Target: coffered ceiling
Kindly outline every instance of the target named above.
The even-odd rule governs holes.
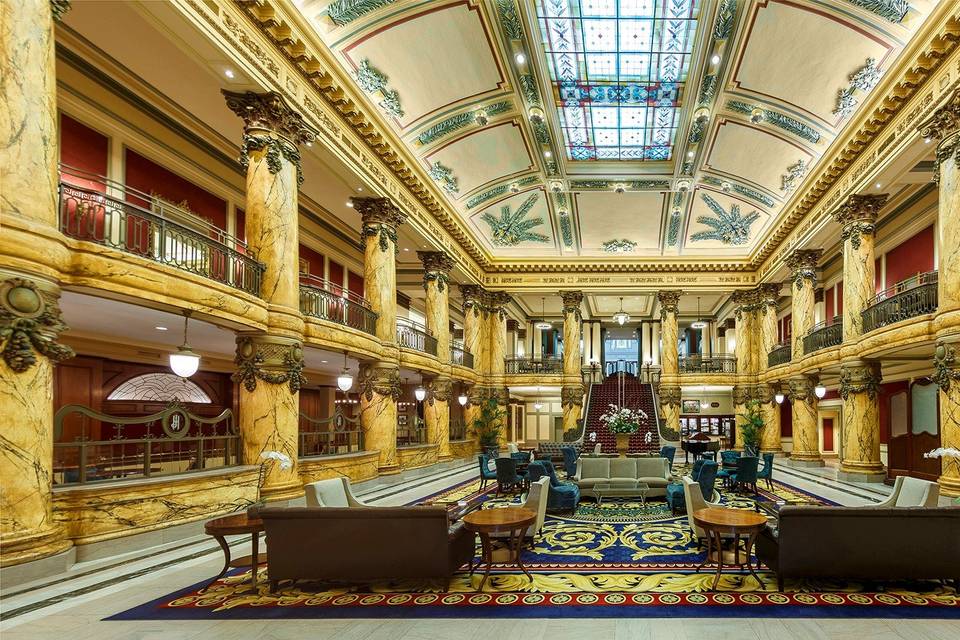
[[[299,0],[298,7],[369,101],[401,138],[494,261],[670,257],[748,259],[829,145],[842,131],[936,3],[931,0],[527,0]]]

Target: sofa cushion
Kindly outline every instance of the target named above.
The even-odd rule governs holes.
[[[636,472],[637,468],[635,459],[630,458],[618,458],[609,460],[609,473],[612,478],[636,478]]]
[[[668,461],[663,458],[658,457],[654,458],[639,458],[635,460],[637,467],[637,476],[642,477],[656,477],[665,478],[669,476],[668,465]]]
[[[587,479],[606,478],[610,476],[610,459],[604,458],[583,458],[580,473],[580,477],[585,480]]]
[[[628,477],[612,477],[607,481],[613,486],[617,486],[632,487],[636,486],[637,482],[636,478]]]
[[[637,479],[637,483],[645,483],[651,488],[655,487],[662,488],[668,486],[669,480],[665,478],[661,477],[641,477]]]

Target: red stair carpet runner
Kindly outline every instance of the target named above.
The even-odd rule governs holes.
[[[585,433],[583,451],[591,451],[594,442],[601,443],[603,453],[616,453],[616,442],[615,437],[601,420],[600,416],[608,410],[610,405],[618,405],[618,387],[619,381],[616,374],[608,377],[601,383],[592,385],[589,405],[586,412]],[[631,437],[629,452],[634,453],[658,452],[661,445],[656,426],[657,408],[651,384],[642,383],[634,376],[624,375],[624,406],[631,409],[644,411],[648,416],[648,423],[636,434]],[[591,433],[596,433],[596,440],[591,440]]]

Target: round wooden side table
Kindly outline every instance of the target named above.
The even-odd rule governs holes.
[[[264,531],[264,525],[261,519],[256,517],[250,517],[246,511],[214,519],[205,523],[205,533],[212,536],[216,539],[223,551],[225,559],[224,567],[219,574],[208,583],[207,588],[224,575],[230,567],[251,567],[251,578],[250,583],[252,591],[256,591],[259,564],[267,561],[266,553],[261,557],[259,553],[259,534]],[[251,534],[252,555],[231,560],[230,548],[226,541],[225,536],[230,535],[242,535]]]
[[[471,577],[481,563],[486,562],[486,571],[476,591],[481,591],[490,573],[493,562],[493,549],[490,537],[492,533],[508,533],[507,543],[514,562],[532,582],[532,577],[522,563],[520,556],[520,550],[524,532],[536,521],[536,514],[531,510],[520,507],[505,507],[474,511],[464,516],[462,520],[466,529],[477,534],[480,538],[482,547],[482,559],[475,565],[471,562],[470,573]]]
[[[767,520],[765,516],[754,511],[715,507],[694,510],[693,516],[695,524],[704,530],[707,540],[707,552],[703,561],[697,568],[697,572],[711,562],[716,564],[716,575],[711,590],[716,590],[724,565],[737,566],[741,571],[745,567],[762,586],[762,582],[754,571],[750,557],[756,537],[766,526]],[[733,540],[733,550],[723,550],[722,539],[724,535]],[[740,541],[742,536],[746,537],[744,548],[741,552]]]

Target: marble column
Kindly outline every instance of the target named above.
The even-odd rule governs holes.
[[[734,291],[732,298],[735,305],[736,333],[735,353],[737,374],[739,378],[743,378],[754,373],[753,367],[754,335],[754,323],[757,300],[756,292],[752,290],[744,291]]]
[[[389,198],[369,197],[353,197],[351,200],[362,221],[361,240],[364,245],[364,280],[365,296],[371,308],[377,315],[375,335],[384,345],[395,345],[397,334],[396,273],[397,229],[406,221],[406,215],[395,206]]]
[[[778,324],[777,315],[779,298],[782,287],[780,283],[761,284],[758,290],[760,309],[758,310],[760,327],[759,335],[762,346],[760,356],[760,371],[766,371],[768,367],[768,355],[778,342]],[[780,406],[774,401],[774,396],[779,388],[779,381],[772,386],[766,385],[760,390],[765,425],[761,441],[761,450],[768,452],[778,452],[782,450],[781,435]]]
[[[775,395],[780,385],[769,385],[765,384],[756,386],[755,396],[759,402],[765,426],[761,434],[760,448],[762,452],[770,452],[777,453],[782,451],[781,436],[780,405],[775,402]]]
[[[845,342],[855,342],[863,333],[862,313],[875,295],[875,260],[874,249],[876,222],[879,213],[888,199],[887,193],[877,195],[852,195],[833,215],[842,228],[841,236],[843,244],[843,338]]]
[[[815,315],[814,311],[815,297],[814,291],[817,283],[817,265],[822,254],[822,250],[796,250],[787,257],[786,263],[792,274],[792,312],[793,334],[792,359],[797,362],[804,355],[803,346],[803,339],[815,323]]]
[[[266,267],[262,278],[260,295],[269,305],[268,334],[238,333],[234,380],[240,382],[239,419],[245,465],[264,465],[260,493],[261,498],[278,500],[297,497],[302,490],[297,469],[299,420],[299,390],[304,381],[302,338],[304,325],[299,306],[299,224],[298,191],[302,179],[298,146],[313,139],[316,134],[278,93],[223,92],[227,105],[244,123],[240,162],[246,169],[245,235],[249,247]],[[287,468],[261,456],[273,450],[290,457],[292,464]]]
[[[50,555],[67,549],[70,545],[52,516],[52,473],[54,430],[53,399],[53,368],[56,363],[73,356],[72,350],[58,343],[57,338],[66,328],[58,305],[60,290],[53,282],[0,271],[0,404],[0,540],[0,566],[12,565]]]
[[[425,306],[427,331],[437,339],[439,357],[441,362],[449,362],[450,354],[449,307],[449,275],[455,261],[445,252],[421,252],[417,253],[424,267],[424,275],[423,284],[426,294]],[[449,405],[451,381],[448,377],[440,376],[431,381],[427,405],[423,408],[429,443],[438,443],[438,457],[442,460],[450,459],[451,455],[449,443],[450,423],[450,414]]]
[[[818,400],[814,392],[817,382],[817,378],[813,376],[803,376],[789,379],[789,395],[792,406],[793,447],[790,457],[791,463],[800,466],[823,466],[823,461],[820,453],[818,433]]]
[[[842,457],[838,478],[863,482],[882,482],[885,478],[884,468],[880,458],[880,427],[878,394],[881,378],[880,363],[856,361],[842,363],[841,370],[839,392],[843,401],[842,420]]]
[[[661,441],[677,442],[681,439],[680,434],[680,416],[682,393],[680,385],[667,385],[661,384],[658,389],[658,398],[661,411],[661,430],[660,434]]]
[[[563,432],[576,431],[582,410],[584,391],[582,373],[582,357],[580,341],[582,318],[580,307],[583,300],[583,293],[579,291],[565,291],[560,293],[563,303],[563,329],[564,343],[563,366],[563,384],[561,395],[563,414]]]
[[[943,449],[960,450],[960,361],[956,356],[958,340],[955,336],[952,341],[940,340],[935,348],[933,380],[939,385],[940,445]],[[960,457],[940,457],[941,472],[938,482],[943,496],[960,497]]]
[[[504,384],[505,367],[506,307],[513,299],[504,292],[487,292],[486,300],[487,306],[487,312],[485,316],[488,343],[487,352],[487,384],[490,397],[495,397],[501,406],[501,410],[506,410],[509,399],[508,391]],[[506,422],[504,422],[503,434],[506,438]]]
[[[672,290],[658,292],[658,297],[660,304],[660,330],[662,350],[661,357],[661,372],[663,376],[679,375],[678,334],[678,319],[677,319],[679,299],[681,292]]]
[[[486,342],[486,324],[484,320],[486,292],[482,287],[475,285],[467,285],[461,284],[459,287],[463,303],[464,325],[464,347],[474,355],[474,371],[481,376],[488,371]],[[474,385],[468,393],[469,402],[464,408],[464,422],[469,426],[475,418],[479,410],[479,404],[483,395],[482,385]]]
[[[358,379],[358,388],[361,398],[360,411],[361,423],[364,434],[364,448],[368,451],[379,451],[378,469],[380,474],[386,475],[398,473],[400,469],[397,456],[397,426],[398,412],[397,403],[401,397],[402,383],[398,366],[394,361],[362,362]]]

